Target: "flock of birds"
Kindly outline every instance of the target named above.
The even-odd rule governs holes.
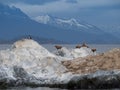
[[[83,47],[89,48],[89,46],[84,43],[80,46],[81,45],[78,45],[74,48],[79,48],[79,50],[82,46]],[[60,45],[55,45],[55,47],[57,50],[62,48],[62,46]],[[92,48],[91,50],[93,53],[97,51],[97,49],[96,48]],[[28,39],[32,39],[31,34],[30,36],[29,34]]]
[[[89,48],[89,46],[84,43],[82,45],[78,45],[74,48],[79,48],[79,49],[83,47]],[[62,46],[60,45],[55,45],[55,47],[57,50],[62,48]],[[93,53],[97,51],[97,49],[96,48],[92,48],[91,50]]]

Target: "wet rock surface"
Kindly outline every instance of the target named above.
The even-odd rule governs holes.
[[[116,88],[120,88],[120,72],[114,71],[97,71],[97,72],[90,74],[79,76],[73,77],[69,83],[70,84],[72,84],[71,88],[77,88],[92,89],[107,89]]]

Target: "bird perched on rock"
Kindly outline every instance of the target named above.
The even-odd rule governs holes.
[[[89,46],[87,46],[84,42],[81,47],[85,47],[89,48]]]
[[[77,45],[76,48],[81,48],[81,46],[79,45]]]
[[[91,49],[93,53],[97,51],[96,48],[92,48],[94,49]]]
[[[28,39],[32,39],[31,34],[30,36],[29,34]]]
[[[63,47],[59,45],[55,45],[56,50],[57,49],[61,49]]]

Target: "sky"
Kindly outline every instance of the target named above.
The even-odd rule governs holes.
[[[103,28],[108,29],[112,27],[117,29],[120,28],[120,0],[0,0],[1,3],[7,4],[11,6],[15,6],[19,8],[29,16],[33,18],[34,17],[38,17],[36,16],[48,14],[52,16],[63,18],[76,18],[82,21],[84,21],[97,26]]]

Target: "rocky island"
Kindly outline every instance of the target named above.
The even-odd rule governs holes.
[[[24,39],[18,41],[14,43],[10,49],[0,51],[0,88],[4,87],[19,86],[23,85],[30,86],[46,86],[50,87],[69,88],[84,88],[88,89],[103,88],[120,88],[120,49],[114,49],[109,51],[105,53],[97,54],[93,52],[90,48],[86,47],[77,48],[73,49],[70,50],[64,47],[58,50],[53,53],[50,52],[38,43],[35,41],[31,39]]]

